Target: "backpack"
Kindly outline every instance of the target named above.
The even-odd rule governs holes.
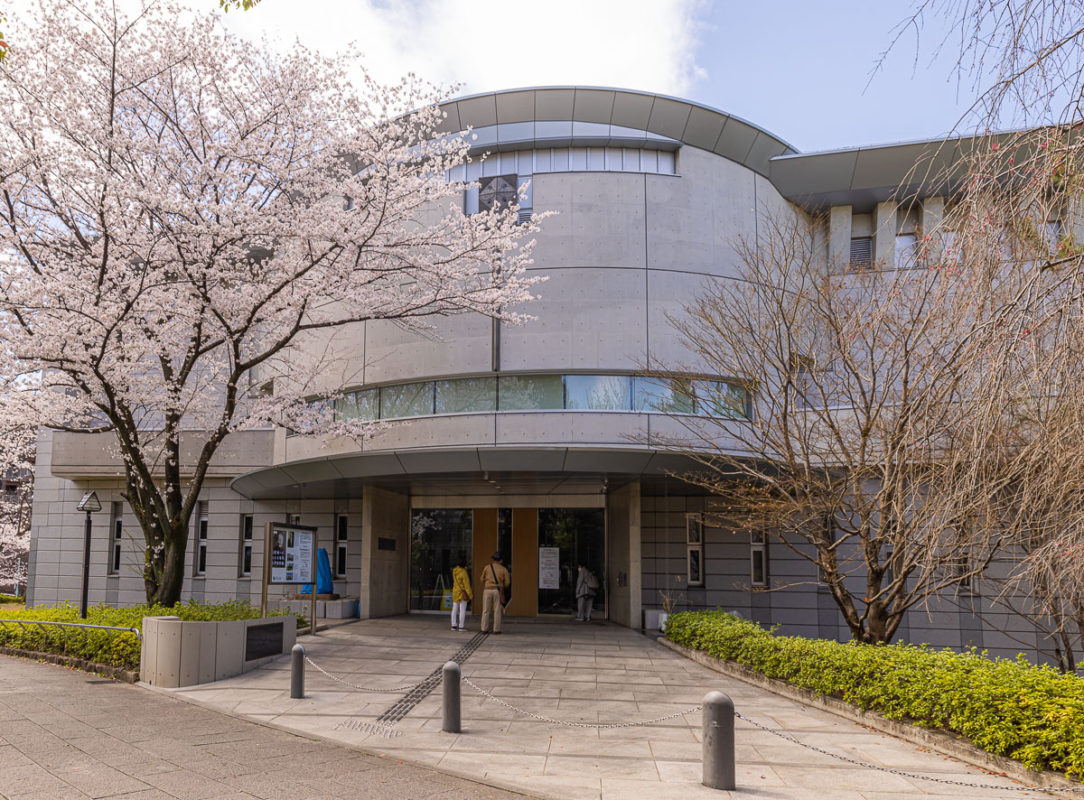
[[[586,587],[593,591],[600,589],[600,584],[597,578],[594,573],[588,570],[586,580]]]

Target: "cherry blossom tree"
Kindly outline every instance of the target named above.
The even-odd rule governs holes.
[[[20,423],[16,417],[6,416],[7,424],[0,431],[0,461],[4,466],[0,474],[0,584],[16,583],[23,573],[23,564],[29,551],[32,491],[33,487],[33,461],[35,453],[36,431],[32,426]]]
[[[516,322],[518,305],[530,298],[529,262],[531,225],[519,225],[515,206],[469,216],[462,214],[462,186],[447,181],[448,170],[468,158],[465,138],[441,133],[440,93],[411,77],[386,88],[364,76],[351,56],[326,58],[297,45],[288,60],[236,39],[214,15],[190,17],[169,2],[149,2],[131,18],[103,0],[42,2],[0,71],[0,318],[7,337],[0,365],[3,382],[46,427],[109,434],[125,468],[125,494],[146,540],[145,584],[148,600],[172,605],[180,596],[189,521],[213,457],[231,431],[280,423],[296,429],[329,422],[321,405],[310,402],[320,364],[313,347],[344,327],[379,319],[410,325],[444,314],[479,313]]]

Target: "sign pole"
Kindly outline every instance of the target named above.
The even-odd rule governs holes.
[[[316,637],[316,597],[318,570],[318,535],[314,529],[313,534],[311,577],[312,581],[310,585],[311,592],[310,615],[310,635]]]
[[[270,549],[272,522],[266,522],[265,529],[263,556],[263,577],[261,591],[261,618],[267,617],[267,602],[268,584],[270,580],[271,547]]]

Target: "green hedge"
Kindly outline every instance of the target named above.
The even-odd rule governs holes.
[[[956,732],[987,752],[1014,758],[1030,768],[1058,770],[1068,777],[1084,778],[1084,679],[1048,667],[1030,665],[1022,655],[1015,660],[991,659],[976,650],[962,653],[906,644],[870,645],[778,636],[754,623],[720,612],[682,612],[668,617],[666,637],[683,646],[738,663],[763,674],[825,695],[838,697],[865,710],[874,710],[886,718]]]
[[[6,623],[0,625],[0,646],[64,655],[130,670],[139,670],[140,646],[134,634],[53,626],[22,626]],[[143,605],[123,608],[112,608],[101,605],[89,608],[86,620],[80,619],[78,607],[68,604],[52,607],[19,608],[15,607],[0,607],[0,619],[34,620],[60,622],[72,622],[142,629],[142,617],[174,615],[188,621],[211,621],[259,618],[259,610],[241,602],[231,601],[210,606],[196,603],[180,604],[172,607]],[[290,611],[269,611],[272,616],[290,615]],[[298,624],[307,624],[307,620],[299,617]]]

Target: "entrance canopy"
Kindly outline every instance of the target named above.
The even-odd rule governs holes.
[[[646,488],[676,479],[667,477],[697,470],[694,459],[678,454],[640,448],[601,449],[595,448],[489,448],[419,449],[346,454],[292,462],[252,471],[233,480],[232,489],[251,499],[272,499],[358,495],[366,485],[416,493],[477,494],[480,489],[519,494],[543,494],[600,492],[638,480]]]

